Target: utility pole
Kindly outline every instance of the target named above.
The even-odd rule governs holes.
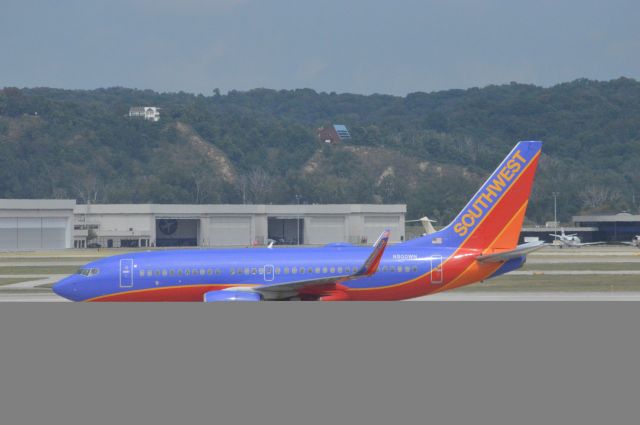
[[[552,192],[554,199],[554,234],[557,235],[557,229],[558,225],[557,216],[557,198],[559,194],[559,192]]]
[[[300,245],[300,200],[301,196],[297,193],[295,196],[297,203],[297,245]]]

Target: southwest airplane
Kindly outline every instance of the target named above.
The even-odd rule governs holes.
[[[317,248],[255,248],[208,250],[182,250],[128,253],[91,262],[72,275],[55,284],[53,289],[56,294],[74,301],[205,301],[317,300],[321,301],[364,300],[403,300],[452,289],[500,275],[521,267],[525,262],[526,254],[542,247],[542,241],[517,246],[541,150],[541,142],[526,141],[518,143],[452,222],[443,230],[386,248],[390,232],[384,231],[372,248],[354,246],[344,243],[336,243]]]

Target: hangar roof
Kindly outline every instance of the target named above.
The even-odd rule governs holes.
[[[258,204],[254,205],[236,204],[96,204],[86,205],[75,205],[75,214],[202,214],[332,214],[367,213],[385,213],[389,214],[406,213],[406,204],[401,204],[382,205],[378,204],[298,204],[282,205]]]
[[[572,218],[574,222],[578,223],[579,222],[640,222],[640,215],[623,212],[623,213],[603,215],[591,215],[575,216]]]
[[[0,199],[0,210],[73,210],[76,206],[76,200],[48,199]]]

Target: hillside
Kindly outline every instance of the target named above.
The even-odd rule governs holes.
[[[76,198],[80,202],[238,203],[243,202],[291,203],[298,193],[306,203],[381,202],[407,202],[412,218],[426,214],[442,222],[451,218],[517,140],[544,140],[544,152],[528,216],[530,220],[540,222],[552,219],[553,191],[559,192],[559,213],[564,220],[581,211],[638,211],[640,176],[640,83],[627,78],[604,82],[580,80],[547,88],[517,84],[430,93],[414,93],[405,97],[322,93],[311,90],[278,91],[264,89],[207,96],[113,88],[88,91],[40,88],[28,89],[6,88],[0,92],[0,198]],[[339,146],[324,146],[315,139],[315,128],[331,123],[345,123],[351,130],[353,141]],[[151,105],[162,107],[162,121],[155,123],[125,117],[130,106]]]

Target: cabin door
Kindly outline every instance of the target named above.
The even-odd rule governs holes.
[[[272,265],[265,265],[264,268],[264,280],[268,282],[270,282],[274,280],[274,266]]]
[[[119,282],[119,286],[122,288],[129,288],[133,287],[133,259],[120,259]]]
[[[431,257],[431,284],[443,284],[443,263],[441,255],[435,255]]]

